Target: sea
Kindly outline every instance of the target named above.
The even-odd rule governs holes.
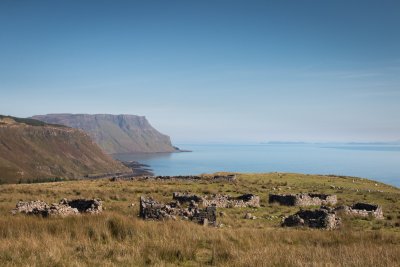
[[[311,174],[328,174],[360,177],[367,178],[400,187],[400,145],[376,144],[319,144],[297,143],[268,143],[264,144],[177,144],[181,148],[192,152],[167,153],[151,153],[117,154],[113,157],[125,161],[136,161],[150,166],[155,175],[193,175],[218,172],[264,173],[269,172],[285,172]]]

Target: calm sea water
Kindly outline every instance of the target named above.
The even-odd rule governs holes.
[[[156,175],[182,175],[210,173],[221,171],[254,173],[267,172],[290,172],[314,174],[329,174],[354,176],[372,179],[400,187],[400,146],[394,145],[356,145],[280,144],[236,145],[192,145],[182,144],[178,147],[194,151],[193,152],[177,153],[135,154],[124,154],[114,155],[119,160],[134,160],[144,164],[150,165]]]

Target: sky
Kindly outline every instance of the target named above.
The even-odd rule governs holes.
[[[391,141],[400,139],[400,1],[338,0],[334,1],[314,0],[238,1],[234,0],[194,1],[85,1],[0,0],[0,114],[22,117],[51,113],[88,113],[133,114],[146,116],[155,128],[171,136],[174,143],[245,142],[263,142],[272,140],[326,142],[331,141]]]

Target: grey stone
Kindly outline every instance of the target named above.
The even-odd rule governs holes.
[[[290,227],[299,227],[303,226],[313,228],[320,228],[324,229],[331,230],[338,228],[341,222],[340,218],[336,216],[335,212],[329,209],[322,208],[315,210],[302,210],[296,213],[285,218],[281,226]]]
[[[285,195],[275,194],[269,194],[269,203],[279,203],[280,205],[293,206],[310,206],[331,205],[335,205],[337,202],[337,195],[320,194],[310,193],[305,194],[289,194]]]

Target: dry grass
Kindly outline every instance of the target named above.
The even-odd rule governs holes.
[[[273,188],[281,188],[280,192],[289,191],[310,191],[331,192],[331,178],[314,176],[266,174],[262,175],[240,175],[238,184],[174,182],[111,182],[103,180],[23,185],[0,185],[0,266],[139,266],[147,265],[158,266],[172,266],[176,265],[189,266],[209,265],[222,266],[398,266],[400,261],[400,227],[396,226],[400,218],[400,197],[399,189],[358,179],[356,183],[338,178],[338,184],[344,188],[337,194],[343,203],[364,199],[381,204],[390,218],[380,222],[368,219],[347,219],[342,229],[335,231],[296,229],[283,229],[278,226],[282,216],[293,212],[298,209],[266,204],[266,197]],[[236,194],[250,192],[259,194],[262,199],[262,207],[258,209],[225,209],[227,216],[219,219],[226,226],[222,228],[203,227],[189,222],[180,221],[160,222],[144,221],[138,218],[138,196],[145,194],[152,195],[161,200],[170,200],[172,191],[189,190],[196,193],[217,192]],[[100,216],[85,216],[65,218],[42,218],[10,215],[9,211],[18,199],[40,199],[53,202],[63,197],[100,197],[105,201],[106,211]],[[243,215],[247,210],[257,215],[258,220],[244,220]],[[384,192],[365,193],[361,190],[370,190],[370,185]],[[132,209],[128,207],[130,203],[137,203]],[[277,215],[277,219],[270,219],[270,215]]]

